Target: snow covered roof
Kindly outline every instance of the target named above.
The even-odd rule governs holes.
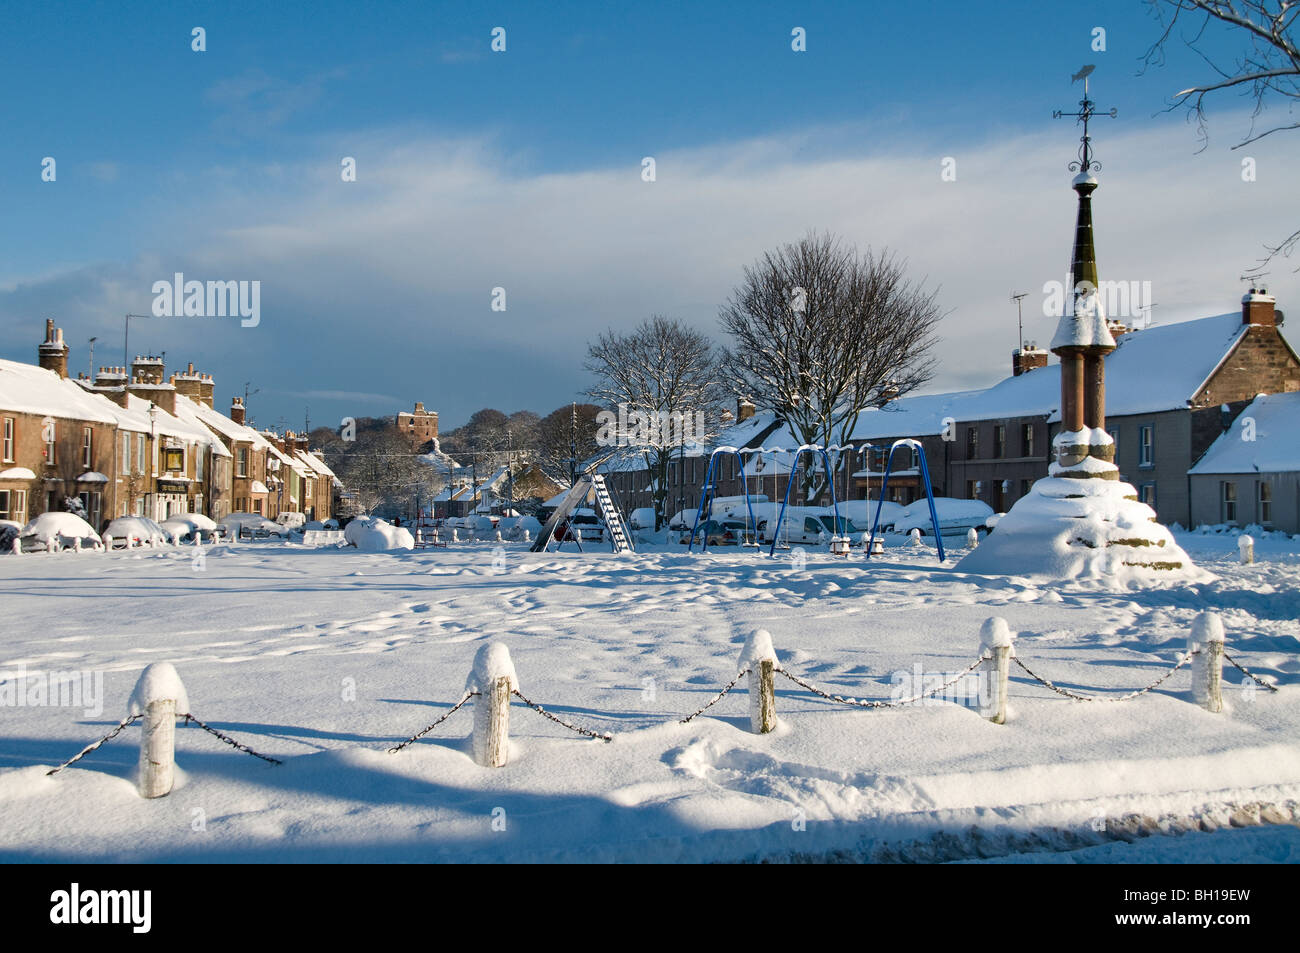
[[[314,472],[319,475],[333,478],[335,475],[331,469],[318,457],[313,453],[295,450],[295,455],[298,460],[303,463]]]
[[[199,406],[208,411],[206,406],[193,401],[184,395],[177,394],[175,402],[175,417],[191,425],[208,436],[208,444],[215,456],[228,457],[233,456],[219,439],[212,439],[210,430],[206,428],[204,420],[199,411]]]
[[[295,458],[280,449],[268,440],[266,441],[268,449],[270,455],[297,473],[301,477],[307,477],[307,467]]]
[[[112,424],[116,422],[114,412],[116,406],[106,398],[85,392],[73,379],[62,378],[55,372],[38,366],[0,359],[0,409],[17,412],[52,416],[56,418],[73,419]]]
[[[1190,474],[1274,473],[1300,471],[1300,392],[1257,396],[1242,412],[1233,425],[1218,438],[1190,470]]]
[[[1122,336],[1106,361],[1107,414],[1113,416],[1184,409],[1224,360],[1247,330],[1238,311],[1225,314],[1133,331]],[[864,440],[889,437],[934,435],[943,432],[945,416],[960,421],[1039,415],[1053,421],[1059,420],[1060,364],[1055,363],[1017,376],[1008,377],[988,389],[900,398],[881,410],[871,409],[861,414],[851,439]]]
[[[254,449],[274,449],[256,430],[236,422],[205,404],[190,401],[200,421],[213,431],[234,441],[250,443]],[[177,402],[189,399],[177,394]]]

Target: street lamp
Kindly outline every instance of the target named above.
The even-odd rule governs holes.
[[[151,445],[151,474],[152,518],[157,518],[157,469],[158,453],[156,431],[156,425],[158,410],[156,403],[150,402],[148,413],[150,421]]]

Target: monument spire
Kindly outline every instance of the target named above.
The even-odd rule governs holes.
[[[1074,243],[1070,269],[1071,287],[1050,349],[1061,358],[1061,433],[1056,437],[1057,463],[1062,475],[1119,478],[1113,466],[1114,447],[1105,431],[1104,357],[1117,346],[1107,324],[1100,296],[1091,204],[1092,194],[1100,185],[1094,173],[1101,167],[1093,155],[1089,123],[1097,111],[1088,91],[1088,78],[1095,67],[1087,65],[1072,78],[1084,81],[1084,94],[1077,112],[1054,111],[1053,117],[1072,116],[1083,126],[1078,160],[1070,162],[1068,168],[1077,173],[1071,185],[1078,197]],[[1087,463],[1090,456],[1106,466]],[[1114,118],[1118,111],[1112,108],[1106,115]]]

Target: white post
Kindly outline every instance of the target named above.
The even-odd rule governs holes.
[[[738,662],[739,671],[749,670],[748,683],[751,730],[759,734],[768,733],[774,730],[777,722],[774,692],[774,673],[780,666],[773,648],[770,633],[764,629],[757,629],[751,633],[747,639]]]
[[[988,702],[982,706],[982,713],[995,724],[1004,724],[1007,716],[1007,704],[1009,665],[1014,649],[1013,637],[1007,621],[1000,617],[990,617],[982,624],[980,636],[980,653],[990,656],[980,667],[981,676],[988,682]]]
[[[1244,534],[1239,537],[1238,542],[1240,561],[1243,565],[1254,564],[1254,538],[1248,534]]]
[[[509,714],[511,694],[518,689],[518,682],[508,649],[503,643],[496,642],[483,645],[476,655],[474,665],[466,684],[466,690],[478,692],[480,696],[475,700],[472,745],[474,762],[484,767],[501,767],[507,763],[509,754]]]
[[[529,530],[526,527],[523,531],[523,542],[531,542],[531,535]]]
[[[21,537],[15,536],[12,543],[12,551],[14,555],[22,555],[22,550]]]
[[[967,546],[972,549],[976,548],[979,544],[978,533],[974,527],[968,528],[967,539]]]
[[[82,551],[82,541],[79,536],[74,538],[73,545],[74,552],[79,553]]]
[[[172,663],[162,662],[149,665],[140,676],[129,702],[129,714],[144,716],[139,762],[138,791],[143,798],[157,798],[169,794],[174,784],[174,756],[175,722],[177,713],[188,713],[189,705],[185,689]]]
[[[495,532],[495,541],[499,542],[503,541],[502,533],[498,528]]]
[[[1218,713],[1223,711],[1222,684],[1222,670],[1225,636],[1221,617],[1215,612],[1206,611],[1199,614],[1194,621],[1188,642],[1188,651],[1195,653],[1192,665],[1193,699],[1208,711]]]
[[[916,547],[921,547],[922,543],[921,534],[919,528],[913,528],[909,533],[911,546]]]
[[[454,527],[452,529],[451,542],[459,542],[458,530]]]

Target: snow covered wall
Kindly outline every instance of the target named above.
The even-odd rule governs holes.
[[[1148,505],[1139,502],[1133,486],[1116,480],[1050,477],[1038,480],[1027,495],[1018,500],[983,543],[959,562],[959,570],[979,574],[1045,577],[1064,580],[1075,579],[1110,580],[1121,586],[1208,581],[1214,577],[1196,567]]]

